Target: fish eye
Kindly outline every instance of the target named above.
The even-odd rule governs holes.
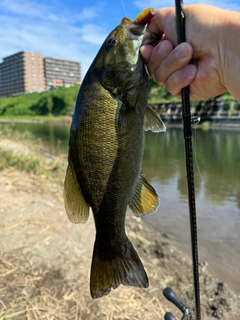
[[[112,48],[116,46],[118,44],[118,40],[115,38],[110,38],[107,43],[108,47]]]

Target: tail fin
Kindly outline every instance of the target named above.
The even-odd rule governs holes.
[[[115,289],[121,284],[128,286],[133,286],[143,288],[147,288],[149,284],[147,275],[143,266],[134,248],[128,238],[127,241],[124,245],[120,244],[116,249],[110,248],[106,249],[106,245],[102,246],[101,243],[96,240],[95,242],[91,269],[90,288],[92,298],[99,298],[110,293],[111,288]]]

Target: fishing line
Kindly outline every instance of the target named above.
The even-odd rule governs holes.
[[[123,8],[125,16],[127,16],[127,14],[123,0],[121,0],[121,1]]]
[[[197,170],[199,174],[201,184],[203,181],[203,180],[200,168],[198,161],[197,154],[197,130],[199,129],[195,128],[194,127],[193,134],[193,141],[194,149],[193,147],[194,153],[194,160],[196,167]]]

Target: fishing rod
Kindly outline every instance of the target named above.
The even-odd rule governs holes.
[[[195,302],[195,310],[196,320],[201,320],[201,313],[200,290],[199,278],[198,259],[197,225],[194,180],[193,160],[192,151],[192,126],[191,122],[192,120],[190,109],[190,101],[189,86],[186,87],[181,90],[182,102],[182,108],[183,130],[185,145],[185,151],[186,169],[187,177],[188,197],[189,211],[191,235],[192,259],[194,292]],[[185,30],[185,18],[182,0],[175,0],[176,18],[176,24],[178,43],[179,44],[186,41]],[[188,309],[179,299],[173,291],[169,288],[165,288],[163,292],[164,296],[183,312],[182,320],[191,320],[192,316]],[[165,320],[175,320],[174,316],[170,313],[165,314]]]

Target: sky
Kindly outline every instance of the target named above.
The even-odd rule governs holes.
[[[149,7],[155,8],[173,6],[175,0],[134,0],[130,1],[124,0],[0,0],[0,19],[1,23],[0,32],[0,62],[5,57],[23,50],[34,52],[41,52],[44,57],[50,57],[75,60],[80,62],[82,66],[83,77],[107,35],[118,25],[124,16],[134,19],[142,9]],[[240,11],[240,0],[185,0],[183,4],[203,3],[217,6],[223,8],[236,11]]]

